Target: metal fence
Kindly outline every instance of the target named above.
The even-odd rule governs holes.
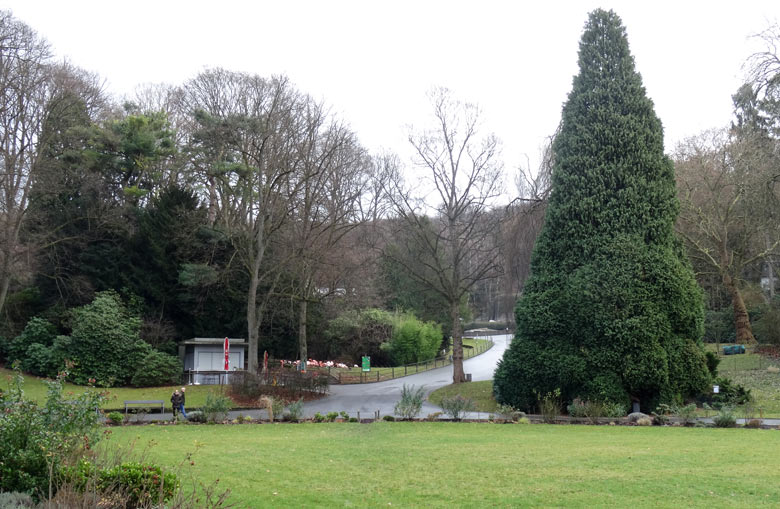
[[[352,368],[352,370],[345,370],[341,368],[319,368],[327,371],[332,383],[345,384],[373,383],[402,377],[443,367],[452,364],[451,354],[426,361],[394,367],[376,367],[367,372],[360,371],[361,368]],[[479,342],[476,346],[469,348],[464,345],[464,360],[471,358],[488,350],[495,344],[491,339],[484,342]]]

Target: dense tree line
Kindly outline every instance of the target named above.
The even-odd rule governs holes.
[[[558,354],[578,343],[563,330],[572,326],[592,337],[620,337],[635,344],[641,363],[665,355],[667,369],[650,374],[632,366],[604,370],[598,384],[576,378],[582,369],[610,364],[606,356],[571,354],[572,363],[553,363],[565,373],[539,390],[572,387],[622,400],[653,400],[664,383],[682,395],[701,385],[699,354],[682,381],[673,358],[700,339],[700,308],[690,287],[683,247],[668,231],[674,220],[709,306],[704,318],[705,337],[779,342],[780,307],[775,300],[779,240],[777,214],[780,66],[773,44],[780,39],[776,26],[762,34],[768,49],[750,60],[750,81],[734,95],[735,121],[728,129],[697,137],[679,146],[673,153],[674,175],[658,141],[662,134],[627,55],[615,61],[617,78],[600,83],[586,65],[559,129],[544,152],[540,169],[520,176],[515,200],[503,204],[499,141],[479,129],[479,107],[458,101],[446,88],[433,91],[431,127],[410,133],[415,180],[394,154],[369,154],[347,123],[282,76],[264,76],[210,68],[179,85],[146,85],[121,102],[105,93],[99,76],[54,59],[47,41],[4,10],[0,25],[0,357],[22,359],[29,370],[47,374],[78,351],[72,340],[95,328],[94,309],[123,320],[125,354],[158,367],[161,378],[173,370],[177,342],[196,336],[248,338],[250,368],[256,368],[262,350],[282,358],[328,357],[354,361],[360,349],[373,349],[376,359],[396,361],[382,342],[349,340],[376,308],[415,314],[421,321],[439,323],[443,344],[452,339],[456,383],[461,380],[462,325],[472,319],[510,321],[517,298],[520,333],[554,345]],[[561,294],[553,307],[533,301],[535,294],[575,287],[593,300],[587,281],[594,278],[643,296],[623,319],[646,320],[647,338],[628,333],[625,324],[613,316],[611,297],[603,294],[601,326],[585,310],[577,323],[575,293]],[[641,308],[658,289],[635,285],[636,263],[653,258],[666,278],[676,274],[679,305],[689,310],[684,321],[673,309]],[[579,123],[597,102],[599,115],[610,116],[620,80],[626,80],[635,124]],[[624,158],[600,154],[578,125],[620,142]],[[101,383],[131,383],[136,373],[105,373]],[[594,184],[578,173],[588,164],[604,173]],[[631,181],[638,167],[654,178],[641,185]],[[634,254],[629,245],[641,236],[651,248]],[[632,261],[623,266],[612,261],[620,253]],[[680,216],[670,181],[676,177]],[[550,330],[536,329],[535,320],[549,324]],[[571,188],[574,198],[551,188]]]
[[[82,327],[86,311],[109,299],[133,325],[124,336],[129,346],[140,340],[157,352],[175,355],[177,342],[193,337],[247,337],[250,369],[255,369],[264,349],[276,357],[299,358],[331,356],[354,360],[354,352],[333,349],[328,323],[348,311],[375,307],[416,313],[421,319],[445,324],[438,343],[453,334],[460,345],[460,317],[470,318],[469,292],[479,293],[477,284],[500,273],[496,255],[500,242],[491,236],[494,222],[500,223],[504,211],[483,200],[496,194],[500,184],[494,157],[496,142],[468,169],[472,183],[479,180],[488,192],[475,198],[471,186],[459,190],[459,199],[442,208],[433,203],[413,217],[437,230],[441,226],[455,235],[431,247],[421,242],[419,225],[405,221],[399,193],[412,200],[402,176],[402,166],[394,155],[369,155],[347,123],[282,76],[265,77],[218,68],[205,70],[183,84],[145,86],[120,105],[102,89],[99,76],[54,60],[46,40],[5,11],[0,19],[3,157],[0,262],[1,353],[10,361],[46,347],[52,354],[35,362],[42,374],[74,352],[60,347]],[[414,277],[429,260],[454,260],[464,268],[447,288]],[[28,322],[51,332],[43,340],[24,340]],[[133,372],[103,374],[100,383],[130,383]],[[418,140],[418,149],[435,151],[433,128]],[[474,122],[469,109],[448,114],[451,122]],[[502,298],[494,289],[481,300]],[[471,249],[451,251],[458,242]],[[397,353],[384,358],[417,358]],[[441,345],[425,350],[435,356]]]

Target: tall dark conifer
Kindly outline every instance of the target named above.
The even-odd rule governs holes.
[[[710,379],[701,345],[703,304],[700,291],[672,228],[678,211],[672,162],[663,154],[663,130],[635,68],[621,19],[611,11],[595,10],[589,17],[579,48],[579,72],[564,108],[561,130],[554,144],[553,184],[545,224],[533,253],[531,274],[516,309],[517,335],[496,371],[494,389],[498,401],[526,409],[534,408],[540,396],[559,388],[565,401],[578,397],[624,404],[639,401],[645,411],[654,410],[657,402],[688,397],[704,391]]]

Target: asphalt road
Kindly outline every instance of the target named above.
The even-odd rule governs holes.
[[[317,412],[323,414],[333,411],[347,411],[352,417],[360,413],[361,418],[372,418],[377,410],[381,416],[393,414],[395,405],[400,399],[403,385],[424,386],[426,395],[438,388],[451,384],[452,380],[452,365],[388,381],[365,384],[341,385],[332,385],[329,396],[304,404],[304,416],[312,416]],[[491,336],[495,345],[484,353],[464,361],[464,369],[466,373],[471,373],[473,381],[488,380],[492,379],[497,363],[501,358],[512,336],[508,335]],[[424,416],[442,410],[425,401],[420,416]]]

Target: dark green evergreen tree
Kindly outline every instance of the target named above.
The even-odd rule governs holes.
[[[678,211],[672,162],[663,153],[663,129],[634,65],[621,19],[611,11],[595,10],[586,24],[579,51],[579,73],[563,110],[561,130],[554,143],[553,185],[545,222],[532,257],[531,274],[516,309],[517,335],[495,372],[494,392],[498,401],[524,409],[534,408],[540,397],[559,388],[565,402],[577,397],[623,404],[640,401],[643,411],[652,411],[659,402],[690,398],[705,390],[710,380],[701,343],[703,316],[703,297],[672,228]]]

